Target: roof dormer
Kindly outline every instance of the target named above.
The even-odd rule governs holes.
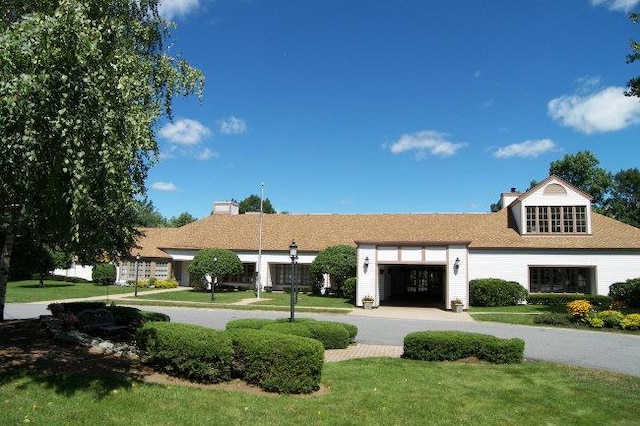
[[[520,196],[510,204],[510,209],[518,228],[518,232],[522,235],[580,235],[591,234],[591,197],[579,189],[560,178],[552,175]]]

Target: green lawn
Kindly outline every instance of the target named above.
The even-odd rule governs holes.
[[[76,283],[47,280],[44,281],[44,287],[40,289],[38,280],[10,281],[7,286],[6,299],[6,303],[19,303],[78,298],[97,296],[105,296],[114,294],[133,293],[134,287],[114,286],[104,286],[91,283]],[[145,290],[139,288],[139,292]]]
[[[253,394],[237,391],[192,388],[175,385],[155,385],[123,380],[62,375],[46,376],[23,373],[5,373],[0,376],[0,424],[95,425],[119,425],[123,424],[166,425],[214,424],[219,425],[271,424],[276,425],[374,425],[437,424],[494,425],[499,424],[544,425],[638,425],[640,378],[624,376],[580,368],[541,363],[526,363],[518,365],[498,365],[445,362],[441,363],[379,358],[325,364],[322,382],[324,390],[317,395],[295,396]]]
[[[342,298],[308,295],[300,293],[296,307],[306,308],[305,307],[324,308],[335,309],[333,308],[349,309],[354,307],[350,302]],[[187,290],[187,291],[154,294],[140,297],[139,299],[184,302],[211,303],[211,293]],[[252,303],[251,306],[263,306],[267,307],[271,306],[290,307],[290,294],[282,292],[261,292],[261,301]],[[247,291],[226,291],[216,292],[214,296],[214,304],[225,305],[236,303],[244,299],[248,299],[255,298],[255,293],[251,290]]]

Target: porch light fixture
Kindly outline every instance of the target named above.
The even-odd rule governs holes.
[[[364,260],[363,267],[365,274],[369,266],[369,263],[370,261],[368,256],[366,256]]]
[[[457,257],[454,263],[454,268],[457,269],[459,268],[460,264],[460,259],[458,258]]]
[[[134,296],[137,297],[138,295],[138,282],[139,262],[141,257],[139,252],[136,256],[135,280],[134,287]]]
[[[289,321],[294,323],[295,309],[295,296],[296,292],[295,271],[295,264],[298,258],[297,246],[294,240],[293,240],[289,247],[289,256],[291,260],[291,276],[290,299],[290,316]]]

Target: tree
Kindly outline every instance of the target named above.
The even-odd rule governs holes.
[[[549,173],[557,176],[563,179],[592,196],[592,204],[595,210],[602,213],[605,212],[606,202],[606,198],[612,188],[612,179],[611,174],[599,166],[599,161],[595,155],[589,151],[581,151],[573,155],[569,154],[565,155],[563,159],[552,162],[549,169]]]
[[[624,93],[627,96],[631,96],[640,97],[640,77],[635,77],[628,81],[627,85],[630,89]],[[640,59],[640,43],[632,39],[631,44],[632,53],[627,55],[627,63],[632,63]],[[629,17],[633,23],[637,23],[640,17],[637,13],[631,13]]]
[[[343,283],[348,277],[354,277],[356,273],[357,257],[357,252],[355,247],[343,245],[332,246],[320,251],[310,266],[310,274],[313,280],[317,283],[321,283],[323,279],[323,274],[329,274],[332,280],[335,281],[339,294]]]
[[[195,288],[203,288],[203,279],[206,274],[214,274],[220,277],[227,275],[235,275],[244,273],[241,261],[235,253],[229,250],[218,248],[201,249],[194,257],[188,268],[192,281],[191,286]]]
[[[138,227],[163,227],[167,226],[167,221],[163,215],[155,209],[152,201],[145,197],[144,199],[135,201],[134,205],[135,209],[135,215],[134,224]]]
[[[168,226],[171,227],[180,227],[197,220],[197,218],[187,212],[183,212],[183,213],[176,217],[172,217],[172,218],[168,220]]]
[[[636,227],[640,227],[640,171],[637,167],[632,169],[622,170],[615,175],[613,179],[613,189],[611,197],[608,203],[608,211],[612,217],[616,219]]]
[[[116,258],[129,252],[137,234],[134,224],[135,198],[143,195],[145,176],[159,153],[155,133],[159,118],[164,115],[171,117],[171,105],[174,95],[201,94],[203,75],[182,60],[166,54],[165,45],[169,26],[158,14],[159,0],[11,0],[0,4],[0,240],[2,249],[0,260],[0,320],[4,319],[6,287],[15,236],[29,229],[43,245],[58,245],[87,264],[106,255]]]
[[[251,195],[239,203],[239,213],[242,214],[249,212],[260,212],[260,202],[261,198],[256,195]],[[270,214],[276,213],[276,211],[271,204],[270,200],[267,198],[263,200],[263,213]]]
[[[92,275],[92,282],[104,285],[109,285],[115,283],[116,275],[116,268],[114,264],[108,263],[98,263],[93,266]]]

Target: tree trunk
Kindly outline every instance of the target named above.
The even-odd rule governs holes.
[[[10,260],[15,236],[13,232],[13,227],[9,225],[2,243],[2,251],[0,257],[0,321],[4,321],[4,311],[10,264]]]

